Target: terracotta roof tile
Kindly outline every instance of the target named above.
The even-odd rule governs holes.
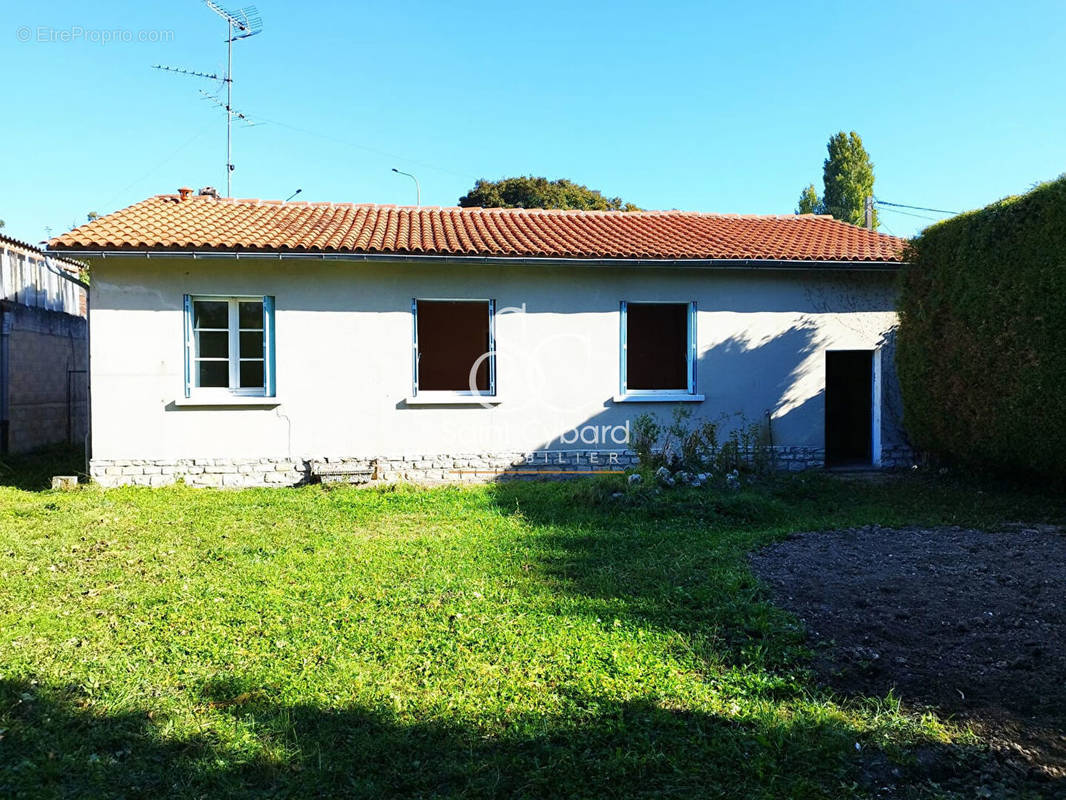
[[[374,253],[623,259],[720,259],[900,262],[905,241],[818,215],[727,215],[674,211],[621,212],[417,207],[227,199],[199,196],[158,195],[108,215],[52,239],[48,246],[56,250],[213,250],[251,252]]]

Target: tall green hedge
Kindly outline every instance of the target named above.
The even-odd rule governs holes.
[[[902,272],[897,362],[904,403],[904,422],[914,444],[951,462],[1006,473],[1044,476],[1057,482],[1066,479],[1066,176],[1028,192],[934,225],[917,237],[909,247],[909,266]]]

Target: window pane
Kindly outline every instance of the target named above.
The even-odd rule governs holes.
[[[194,301],[194,328],[215,328],[228,329],[228,303],[224,301]]]
[[[209,332],[197,331],[197,357],[202,358],[228,358],[228,333],[224,331],[214,332]]]
[[[254,361],[240,361],[240,388],[260,388],[264,386],[264,369],[262,360]]]
[[[490,344],[488,303],[484,301],[417,301],[418,354],[418,388],[424,391],[453,390],[470,391],[470,372],[480,357],[489,351]],[[479,391],[489,391],[489,360],[485,357],[478,365],[475,384]]]
[[[262,358],[264,353],[263,349],[264,341],[263,334],[260,330],[256,332],[242,332],[239,334],[240,340],[240,358]]]
[[[240,328],[259,329],[263,329],[263,306],[262,302],[240,302],[238,311]]]
[[[198,387],[228,388],[229,380],[229,361],[201,361],[197,363],[198,373]]]
[[[627,352],[626,389],[688,391],[688,326],[689,304],[654,304],[636,303],[627,306]]]

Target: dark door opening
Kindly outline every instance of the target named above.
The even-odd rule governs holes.
[[[826,464],[831,467],[871,465],[872,459],[872,399],[873,351],[865,350],[831,351],[826,353],[825,420]]]

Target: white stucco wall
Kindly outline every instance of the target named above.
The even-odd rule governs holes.
[[[753,421],[771,411],[776,444],[822,447],[826,349],[873,349],[895,325],[890,274],[795,271],[574,268],[286,260],[113,257],[92,262],[91,340],[93,459],[126,459],[381,456],[464,452],[521,451],[559,447],[558,436],[583,425],[619,425],[645,411],[670,412],[661,404],[616,404],[611,399],[619,391],[619,301],[697,301],[698,390],[707,399],[691,408],[705,418],[741,412]],[[276,303],[277,408],[175,408],[183,395],[183,294],[274,295]],[[497,384],[502,403],[495,407],[407,407],[404,401],[412,392],[411,298],[494,298],[496,302]],[[898,442],[897,415],[890,408],[883,413],[884,443]]]

